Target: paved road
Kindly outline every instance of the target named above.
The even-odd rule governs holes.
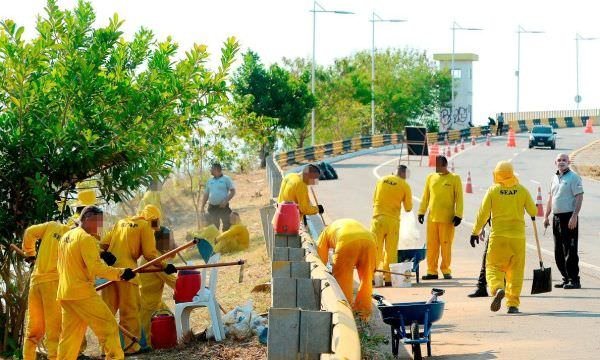
[[[580,252],[583,289],[569,291],[560,289],[549,294],[529,296],[532,270],[537,264],[531,225],[528,224],[528,254],[521,308],[522,315],[508,316],[503,308],[498,314],[489,312],[489,299],[469,299],[465,296],[473,289],[481,261],[482,248],[473,249],[467,244],[475,215],[486,189],[492,182],[492,169],[499,160],[511,160],[522,184],[528,187],[535,200],[537,187],[541,186],[545,205],[551,175],[554,171],[553,160],[559,152],[569,153],[600,137],[600,128],[596,127],[594,134],[583,134],[583,129],[558,129],[557,150],[527,148],[527,134],[517,134],[517,148],[505,147],[506,137],[495,138],[490,147],[481,144],[474,147],[466,144],[466,150],[453,156],[451,161],[465,184],[467,172],[471,172],[474,194],[465,194],[464,222],[457,228],[453,253],[453,266],[454,280],[429,282],[407,289],[377,289],[390,300],[403,301],[425,300],[432,285],[446,288],[446,313],[433,332],[433,356],[442,359],[484,359],[507,358],[532,359],[542,357],[557,359],[567,358],[576,359],[595,358],[595,353],[600,351],[600,341],[597,336],[600,325],[600,208],[600,182],[584,180],[584,201],[580,219]],[[337,181],[322,181],[317,188],[319,199],[325,206],[329,219],[348,217],[356,218],[369,227],[370,223],[374,185],[377,178],[392,172],[397,164],[399,150],[367,155],[342,161],[334,165],[340,177]],[[433,170],[413,162],[409,165],[411,172],[409,180],[416,201],[420,198],[426,174]],[[545,263],[554,264],[551,228],[543,236],[542,221],[538,221]],[[551,273],[557,282],[560,278],[558,271],[554,266]],[[379,330],[386,334],[390,331],[380,323]],[[425,237],[425,228],[421,227],[421,238]]]

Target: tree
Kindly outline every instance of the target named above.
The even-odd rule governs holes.
[[[267,70],[262,63],[258,55],[249,49],[244,55],[244,61],[233,78],[234,104],[230,113],[234,126],[239,130],[238,135],[248,142],[256,144],[259,149],[262,168],[266,165],[266,156],[273,150],[277,137],[277,131],[287,129],[299,129],[305,127],[307,115],[316,103],[314,96],[310,93],[306,84],[306,80],[293,74],[276,64],[271,65]]]
[[[120,30],[122,22],[115,13],[105,27],[94,28],[95,14],[90,4],[81,0],[73,10],[61,10],[54,0],[48,0],[45,12],[37,21],[37,36],[28,42],[22,38],[24,29],[8,19],[0,23],[0,244],[0,275],[5,286],[0,289],[0,332],[0,351],[10,352],[21,339],[25,296],[23,263],[7,250],[9,244],[17,242],[28,225],[59,218],[56,201],[72,192],[77,182],[93,177],[99,180],[101,192],[106,201],[119,202],[142,184],[148,184],[152,178],[164,178],[168,173],[182,137],[188,137],[201,120],[217,115],[227,101],[227,76],[239,46],[234,38],[227,39],[221,51],[221,63],[214,73],[206,68],[208,53],[205,45],[195,45],[179,60],[175,60],[179,46],[169,37],[163,41],[155,41],[152,31],[141,27],[130,42],[124,39]]]

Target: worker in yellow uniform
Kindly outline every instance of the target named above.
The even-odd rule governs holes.
[[[153,180],[150,184],[147,190],[144,194],[138,206],[139,211],[143,210],[145,206],[149,205],[153,205],[157,207],[160,213],[163,214],[161,203],[161,196],[160,196],[162,188],[162,183],[157,180]]]
[[[106,265],[99,256],[99,248],[95,236],[103,222],[103,215],[102,210],[93,206],[83,208],[79,220],[79,226],[65,233],[62,237],[59,244],[57,267],[59,278],[58,288],[56,296],[62,309],[61,331],[57,358],[61,360],[76,360],[87,327],[89,326],[98,338],[100,347],[106,355],[106,359],[124,360],[124,356],[120,343],[117,323],[112,313],[96,292],[93,285],[96,275],[111,280],[120,280],[127,281],[136,276],[131,269],[116,268]]]
[[[31,264],[36,263],[30,279],[30,286],[28,296],[28,304],[27,321],[23,350],[23,356],[25,360],[36,360],[36,347],[46,335],[45,343],[48,353],[48,359],[53,360],[57,358],[58,343],[60,334],[61,316],[60,306],[56,299],[59,279],[57,268],[58,250],[60,238],[71,228],[58,222],[52,221],[41,224],[30,226],[25,230],[23,238],[23,250],[27,256],[25,260]],[[36,243],[40,238],[39,249],[36,253]]]
[[[423,280],[438,279],[438,263],[440,252],[442,260],[440,266],[444,279],[452,279],[451,270],[451,254],[454,237],[454,228],[461,223],[463,215],[463,193],[461,180],[459,176],[448,171],[448,162],[445,156],[439,155],[436,159],[436,172],[427,176],[418,214],[418,222],[424,224],[425,213],[429,211],[427,219],[427,274],[422,277]]]
[[[340,286],[349,303],[362,319],[367,320],[371,314],[372,279],[375,268],[376,252],[376,246],[373,234],[359,222],[353,219],[339,219],[327,226],[320,234],[318,242],[318,254],[323,262],[327,263],[329,249],[334,248],[332,263],[333,276]],[[353,302],[353,276],[354,268],[357,269],[360,282],[356,297]]]
[[[149,262],[159,256],[156,246],[154,234],[159,228],[159,220],[161,215],[158,209],[152,205],[147,205],[137,216],[123,219],[117,222],[113,228],[101,241],[101,248],[107,252],[100,256],[116,257],[115,266],[136,268],[138,259],[142,256]],[[139,280],[135,279],[130,282],[119,282],[111,285],[102,290],[102,298],[114,315],[119,310],[120,325],[136,337],[141,338],[141,326],[139,314],[140,310],[140,301]],[[130,339],[126,339],[124,348],[128,348],[127,353],[137,353],[140,349],[139,344],[130,345]],[[165,268],[165,263],[159,264],[168,275],[176,272],[174,265],[169,263]]]
[[[408,212],[412,210],[412,197],[411,188],[405,180],[407,168],[405,165],[399,165],[395,174],[385,176],[378,180],[373,198],[373,216],[371,226],[371,231],[375,236],[377,248],[376,255],[376,268],[390,271],[389,264],[397,262],[397,252],[399,236],[401,205]],[[391,275],[385,272],[385,277],[386,287],[391,285]]]
[[[520,184],[514,173],[512,164],[507,161],[499,161],[493,173],[495,184],[488,188],[478,212],[470,240],[473,247],[478,243],[480,232],[491,215],[491,232],[489,238],[486,263],[486,279],[494,298],[489,309],[493,311],[499,311],[502,300],[506,294],[509,314],[518,313],[520,303],[519,299],[522,287],[525,262],[525,229],[524,214],[525,210],[534,222],[537,209],[528,190]]]
[[[233,211],[230,215],[230,221],[231,225],[230,229],[218,236],[215,241],[216,245],[214,251],[221,254],[234,252],[244,250],[249,247],[249,233],[247,228],[241,221],[239,214]]]
[[[176,278],[173,274],[157,273],[143,273],[139,275],[141,284],[140,289],[141,296],[140,311],[140,317],[142,329],[148,347],[151,347],[151,319],[153,314],[157,311],[163,309],[169,309],[167,305],[162,301],[164,286],[165,284],[173,289],[175,288]],[[173,232],[164,233],[164,236],[168,236],[169,241],[162,241],[158,238],[163,235],[162,231],[157,234],[157,250],[161,253],[174,249]]]
[[[316,206],[311,205],[308,193],[308,185],[316,185],[320,175],[320,170],[316,165],[310,164],[304,167],[301,173],[291,173],[286,175],[282,181],[278,198],[278,203],[287,202],[293,202],[297,204],[301,216],[308,215],[322,214],[324,211],[323,206],[319,204]]]

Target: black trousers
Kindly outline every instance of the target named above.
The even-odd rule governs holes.
[[[231,227],[229,216],[232,211],[229,206],[229,204],[225,207],[221,207],[218,205],[213,205],[209,204],[208,207],[207,221],[211,224],[213,224],[219,229],[222,222],[222,231],[226,231]]]
[[[497,136],[502,135],[503,129],[503,122],[498,122],[498,125],[496,130],[496,134]]]
[[[477,287],[482,289],[486,289],[487,285],[486,274],[486,260],[489,241],[489,236],[487,237],[485,241],[485,246],[483,254],[482,263],[482,264],[477,284]]]
[[[572,215],[572,211],[568,213],[554,214],[552,226],[553,226],[555,262],[564,280],[579,283],[579,268],[578,264],[579,260],[578,255],[578,225],[573,229],[568,229],[568,222]]]

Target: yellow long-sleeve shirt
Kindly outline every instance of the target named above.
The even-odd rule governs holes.
[[[331,248],[335,249],[351,243],[357,240],[372,241],[375,247],[375,240],[372,232],[367,229],[359,222],[353,219],[338,219],[326,227],[320,234],[318,242],[318,253],[323,263],[327,263],[328,257],[328,250]]]
[[[88,298],[93,296],[97,296],[94,286],[94,281],[96,276],[105,278],[109,280],[118,280],[124,269],[107,266],[99,255],[100,250],[96,239],[79,227],[65,232],[59,243],[57,268],[59,275],[59,281],[57,295],[57,300],[79,300]]]
[[[58,280],[59,278],[57,267],[58,252],[59,242],[61,238],[70,228],[69,226],[53,221],[40,224],[34,225],[27,228],[24,233],[23,240],[23,251],[29,256],[36,256],[36,263],[31,278],[31,283],[34,284]],[[39,238],[40,242],[39,250],[36,255],[36,243]]]
[[[499,236],[513,238],[518,238],[525,237],[524,211],[530,216],[535,216],[538,211],[529,192],[525,187],[520,184],[510,187],[503,187],[498,184],[494,184],[487,191],[478,212],[472,234],[478,235],[489,218],[491,217],[491,237]]]
[[[249,244],[249,234],[248,230],[246,226],[242,224],[236,224],[231,226],[229,230],[226,231],[222,234],[217,237],[216,240],[215,252],[224,253],[244,250],[248,248]]]
[[[154,231],[151,227],[149,222],[140,218],[127,218],[118,221],[110,232],[102,239],[101,244],[104,246],[108,245],[108,251],[112,253],[117,259],[113,266],[127,268],[133,268],[137,267],[137,261],[142,255],[148,262],[159,256],[154,235]],[[133,283],[139,284],[137,277],[129,281]],[[160,264],[164,267],[164,262]]]
[[[446,174],[432,173],[427,176],[419,210],[417,215],[424,215],[429,209],[429,214],[428,221],[443,223],[451,223],[455,216],[463,218],[463,194],[461,178],[458,175],[451,173]]]
[[[286,201],[293,202],[297,204],[301,215],[313,215],[318,213],[318,207],[311,205],[308,193],[308,186],[302,179],[302,175],[297,173],[290,173],[285,176],[282,182],[278,198],[278,204]]]
[[[395,218],[399,218],[402,204],[407,212],[412,210],[412,195],[411,188],[405,180],[395,175],[389,175],[381,178],[377,183],[373,198],[373,208],[374,206],[373,216],[384,215],[390,216]]]

